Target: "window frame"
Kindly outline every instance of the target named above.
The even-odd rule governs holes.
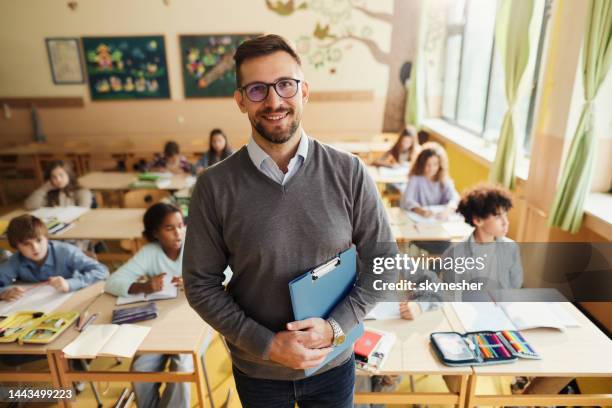
[[[465,47],[465,39],[468,11],[472,0],[466,0],[464,5],[462,22],[459,24],[463,27],[459,35],[454,31],[446,34],[445,45],[445,55],[448,55],[448,50],[449,38],[456,35],[460,36],[460,51],[458,66],[457,82],[455,86],[454,117],[449,117],[445,113],[443,108],[440,115],[443,120],[484,140],[487,130],[487,124],[490,105],[492,79],[494,60],[496,54],[495,33],[493,37],[486,89],[484,112],[482,123],[482,131],[479,132],[460,123],[458,119],[460,92],[462,77],[462,69]],[[541,18],[542,22],[538,36],[538,43],[533,75],[531,81],[528,110],[524,132],[523,145],[524,152],[528,157],[530,151],[532,139],[532,133],[535,115],[536,101],[538,95],[543,52],[548,23],[551,15],[552,0],[544,0],[543,13],[538,17]],[[442,95],[444,105],[445,92]]]

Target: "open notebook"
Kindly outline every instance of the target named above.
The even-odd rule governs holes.
[[[178,289],[172,281],[173,276],[169,275],[164,276],[164,281],[163,290],[149,294],[145,294],[143,293],[126,296],[122,296],[117,298],[116,305],[122,305],[140,302],[168,299],[175,298],[178,296]]]
[[[73,295],[74,292],[63,293],[58,291],[48,284],[25,284],[21,286],[27,291],[25,295],[19,299],[10,302],[6,301],[0,301],[0,316],[6,316],[12,313],[24,311],[37,311],[47,313],[53,311]]]
[[[550,328],[564,330],[569,327],[578,327],[579,323],[568,312],[563,302],[501,302],[497,303],[491,302],[452,302],[453,307],[466,332],[484,331],[519,330],[525,330],[537,328]]]
[[[435,216],[439,213],[443,212],[447,207],[443,205],[434,205],[425,207],[425,208],[433,213],[433,217],[425,217],[413,211],[407,211],[407,216],[414,222],[418,224],[440,224],[445,221],[453,222],[454,221],[463,221],[463,217],[459,214],[455,213],[451,213],[446,220],[440,220]]]
[[[103,325],[90,325],[74,340],[62,350],[65,354],[67,358],[94,358],[100,356],[120,357],[131,358],[135,355],[136,351],[151,329],[150,327],[128,324],[119,325],[113,324],[105,324]]]

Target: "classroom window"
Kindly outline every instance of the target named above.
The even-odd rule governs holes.
[[[446,55],[442,110],[443,118],[489,141],[497,142],[507,105],[504,88],[504,75],[500,57],[494,44],[495,21],[499,1],[483,0],[466,0],[451,3],[447,20]],[[530,55],[518,101],[515,110],[515,126],[516,136],[522,143],[524,151],[528,154],[530,147],[530,137],[533,119],[539,70],[545,31],[550,9],[550,0],[536,0],[530,30]]]

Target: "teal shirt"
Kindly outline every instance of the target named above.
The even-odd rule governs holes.
[[[112,274],[106,282],[105,291],[116,296],[128,296],[128,291],[131,285],[135,282],[142,276],[155,276],[164,272],[170,276],[182,276],[182,264],[183,252],[182,248],[179,257],[175,260],[169,259],[159,244],[155,242],[146,245],[133,257]]]
[[[87,256],[78,248],[71,244],[59,241],[49,241],[47,257],[43,265],[39,266],[34,262],[17,252],[10,257],[7,261],[0,265],[0,290],[12,285],[15,280],[32,283],[45,281],[54,276],[62,276],[68,283],[70,291],[74,291],[83,288],[108,277],[108,270],[106,266]]]

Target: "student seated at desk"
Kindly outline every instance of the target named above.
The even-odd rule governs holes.
[[[79,249],[73,245],[59,241],[49,241],[47,228],[41,220],[28,214],[11,219],[7,231],[7,237],[11,246],[17,250],[6,262],[0,265],[0,300],[12,301],[28,294],[23,287],[12,284],[16,280],[23,282],[46,282],[57,290],[63,292],[75,291],[107,278],[108,270],[106,266],[87,256]]]
[[[157,172],[170,172],[176,174],[192,174],[192,166],[184,156],[180,154],[180,149],[178,143],[172,141],[165,143],[163,155],[158,155],[149,166],[149,170]]]
[[[44,175],[45,183],[31,194],[24,203],[24,207],[28,210],[34,210],[43,207],[61,207],[70,206],[91,207],[92,203],[92,194],[90,190],[80,187],[72,169],[69,164],[60,160],[50,162],[45,170]]]
[[[400,202],[400,207],[405,210],[412,211],[424,217],[430,217],[434,215],[431,210],[426,208],[430,206],[446,206],[443,211],[435,215],[440,219],[446,219],[456,208],[459,196],[448,174],[448,160],[446,152],[440,144],[433,142],[429,142],[424,144],[411,168],[407,185]]]
[[[374,163],[375,166],[390,167],[408,166],[412,162],[414,162],[419,150],[418,136],[416,130],[413,126],[406,126],[406,128],[400,132],[398,138],[393,147],[377,160]]]
[[[203,154],[196,164],[195,167],[196,174],[200,174],[208,167],[220,162],[230,156],[233,152],[227,141],[227,137],[220,128],[215,128],[210,132],[209,145],[209,150]]]
[[[444,281],[452,281],[459,279],[474,282],[483,282],[486,289],[517,289],[522,287],[523,281],[523,270],[521,262],[519,246],[511,239],[506,237],[509,227],[508,212],[512,207],[512,200],[510,192],[500,187],[488,184],[481,184],[467,191],[463,194],[458,206],[458,212],[463,215],[465,221],[476,228],[467,240],[452,246],[444,253],[443,257],[484,257],[488,260],[482,270],[475,268],[468,270],[459,275],[451,271],[445,271]]]
[[[180,210],[172,205],[164,203],[157,203],[149,208],[144,215],[144,230],[143,234],[149,242],[134,257],[112,274],[106,283],[105,291],[117,296],[126,296],[139,293],[151,293],[159,291],[163,288],[165,274],[172,276],[172,284],[182,286],[182,268],[183,248],[185,233],[185,225]],[[190,404],[190,383],[167,383],[162,397],[158,394],[161,383],[135,383],[134,388],[139,407],[183,407],[188,408]],[[191,355],[177,355],[145,354],[135,358],[132,364],[132,369],[139,372],[156,371],[163,371],[169,361],[171,371],[189,372],[193,371],[193,360]],[[142,277],[147,277],[147,281],[142,281]]]

